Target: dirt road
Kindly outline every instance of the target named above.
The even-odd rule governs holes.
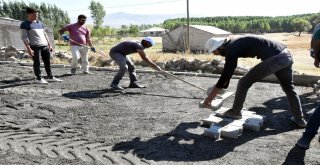
[[[85,164],[169,164],[188,164],[211,164],[253,164],[320,164],[320,144],[314,139],[310,149],[306,151],[293,147],[296,141],[301,135],[304,129],[299,129],[292,123],[288,119],[290,115],[288,102],[279,85],[271,83],[256,83],[249,91],[245,107],[258,114],[267,116],[267,120],[263,129],[259,132],[246,131],[237,139],[223,139],[215,141],[202,135],[205,128],[199,126],[200,120],[208,117],[212,112],[206,109],[199,109],[197,104],[205,98],[205,93],[180,81],[153,74],[137,74],[140,81],[149,88],[141,89],[127,89],[123,92],[112,91],[108,87],[115,72],[93,71],[94,75],[86,75],[80,74],[72,76],[65,74],[70,70],[63,68],[54,68],[53,73],[58,77],[64,80],[63,82],[53,82],[46,85],[35,84],[32,69],[14,64],[0,64],[0,164],[6,165],[21,164],[33,165],[38,164],[70,164],[74,165]],[[312,88],[299,86],[295,88],[300,95],[304,110],[309,111],[314,107],[314,97]],[[179,76],[185,79],[205,88],[215,83],[216,78]],[[228,90],[235,91],[237,79],[233,79]],[[234,98],[230,97],[225,101],[224,106],[230,107]],[[126,76],[121,83],[128,86],[128,80]]]

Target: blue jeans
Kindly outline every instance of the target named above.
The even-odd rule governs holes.
[[[116,62],[119,67],[119,71],[117,73],[114,77],[112,84],[117,85],[121,82],[120,81],[124,75],[127,70],[128,70],[129,73],[130,83],[133,83],[137,81],[136,74],[135,66],[134,65],[129,56],[124,55],[120,53],[109,53],[110,57]]]
[[[239,80],[236,91],[234,103],[232,108],[235,113],[239,113],[242,109],[248,91],[251,86],[256,82],[260,80],[273,73],[275,74],[279,82],[289,101],[293,117],[298,118],[303,118],[302,108],[298,94],[294,91],[293,78],[292,64],[293,64],[292,58],[289,52],[285,52],[265,60],[254,67],[244,76]]]
[[[319,104],[310,118],[307,124],[304,134],[304,136],[309,136],[307,137],[313,138],[317,133],[320,126],[320,106]]]

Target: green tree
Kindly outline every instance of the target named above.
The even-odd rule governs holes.
[[[89,9],[91,10],[91,16],[94,20],[95,28],[97,28],[101,27],[101,26],[103,22],[103,18],[105,17],[106,13],[103,6],[100,2],[96,2],[92,0],[90,3]]]
[[[139,26],[137,25],[130,25],[129,28],[129,33],[130,35],[135,37],[139,36]]]
[[[309,31],[312,27],[311,23],[304,19],[300,18],[295,18],[297,19],[293,19],[291,22],[294,30],[298,31],[299,33],[299,37],[301,34],[301,32],[305,31]]]

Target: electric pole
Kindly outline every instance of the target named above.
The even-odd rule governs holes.
[[[190,53],[190,26],[189,11],[189,0],[187,0],[187,39],[186,37],[187,43],[186,42],[187,47],[187,52]]]

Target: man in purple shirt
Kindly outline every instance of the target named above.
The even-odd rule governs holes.
[[[87,17],[84,15],[80,15],[79,14],[77,23],[67,25],[58,31],[61,35],[62,34],[66,31],[68,31],[70,35],[70,42],[72,55],[71,70],[71,74],[76,74],[76,70],[78,65],[78,61],[81,56],[82,61],[82,65],[83,73],[86,74],[91,74],[91,72],[89,72],[88,49],[85,45],[89,45],[91,47],[91,51],[95,52],[95,48],[92,45],[91,39],[90,36],[90,30],[84,25]]]
[[[115,76],[110,86],[111,88],[121,90],[123,89],[119,84],[126,71],[128,70],[129,74],[130,82],[129,88],[143,88],[144,86],[137,84],[137,81],[135,67],[133,63],[128,55],[134,53],[138,53],[142,59],[144,61],[151,67],[156,70],[161,71],[161,68],[154,63],[147,57],[145,52],[144,51],[145,48],[148,48],[154,45],[155,43],[151,37],[146,37],[141,41],[125,41],[120,43],[112,48],[111,49],[109,53],[110,57],[119,65],[119,70],[117,74]]]
[[[237,66],[238,58],[257,58],[262,60],[262,62],[255,66],[244,76],[239,80],[232,109],[229,110],[221,116],[238,119],[242,118],[241,112],[249,88],[256,82],[273,73],[275,74],[283,90],[287,96],[291,107],[292,117],[290,119],[301,128],[307,126],[303,116],[300,100],[298,94],[294,91],[292,67],[293,61],[291,55],[286,46],[278,42],[252,35],[248,35],[237,38],[228,39],[226,38],[212,38],[207,41],[206,46],[209,53],[213,52],[214,55],[220,55],[225,57],[225,63],[223,72],[216,85],[213,86],[213,89],[206,99],[204,103],[206,106],[210,106],[211,102],[222,88],[227,88],[231,78]]]

